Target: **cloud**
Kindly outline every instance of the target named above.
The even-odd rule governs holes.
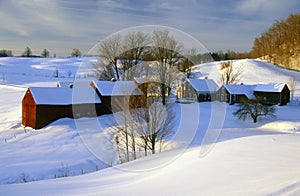
[[[300,2],[298,1],[293,1],[271,0],[273,1],[267,0],[243,0],[238,2],[235,7],[235,11],[239,14],[243,16],[257,16],[261,19],[266,20],[272,19],[270,20],[281,19],[286,18],[288,14],[292,13],[293,12],[298,12],[300,7]]]
[[[98,41],[113,33],[126,28],[143,25],[163,25],[177,28],[190,34],[213,50],[225,50],[229,49],[245,51],[250,49],[254,38],[269,27],[275,20],[285,18],[292,12],[300,8],[299,1],[289,1],[283,2],[279,0],[267,1],[269,0],[243,0],[237,1],[233,0],[223,1],[213,0],[209,1],[203,0],[192,0],[188,2],[177,0],[170,1],[166,0],[138,1],[140,0],[89,0],[85,1],[75,0],[32,0],[24,1],[13,0],[9,1],[1,1],[0,8],[0,36],[15,46],[20,45],[23,51],[24,47],[22,44],[31,44],[39,49],[50,46],[59,53],[69,54],[71,49],[76,47],[86,51]]]

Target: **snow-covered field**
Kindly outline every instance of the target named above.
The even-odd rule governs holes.
[[[173,142],[189,144],[188,149],[178,148],[114,167],[110,167],[102,162],[99,158],[99,154],[115,157],[111,150],[103,151],[103,146],[107,147],[109,143],[105,136],[104,127],[109,115],[97,118],[104,129],[92,126],[87,132],[78,131],[74,120],[66,118],[59,120],[40,130],[24,129],[20,127],[21,119],[21,101],[26,88],[14,86],[0,85],[1,102],[0,129],[0,195],[156,195],[300,195],[300,107],[296,101],[286,106],[277,106],[277,115],[275,119],[262,119],[254,125],[250,119],[245,122],[237,120],[231,113],[237,109],[235,105],[230,106],[221,103],[175,104],[174,109],[183,115],[177,117],[178,133],[173,137]],[[58,81],[70,81],[69,73],[75,74],[82,59],[30,59],[14,58],[0,58],[0,74],[5,77],[0,80],[6,83],[29,86],[52,85]],[[294,99],[300,98],[300,73],[282,69],[262,61],[245,59],[235,63],[243,65],[243,74],[241,78],[241,82],[250,84],[260,82],[287,82],[291,76],[297,80],[297,88]],[[194,72],[201,71],[202,75],[217,80],[218,76],[218,62],[195,66]],[[90,125],[93,119],[85,118],[79,120],[83,123]],[[57,67],[61,75],[58,79],[52,76]],[[222,125],[220,135],[216,124]],[[65,174],[71,177],[61,178]],[[19,183],[25,181],[33,181],[26,183]],[[212,113],[212,108],[216,108]]]

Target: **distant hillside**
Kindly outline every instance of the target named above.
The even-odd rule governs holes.
[[[275,22],[270,28],[259,37],[255,38],[251,52],[252,58],[260,58],[274,63],[287,68],[290,69],[300,70],[300,13],[292,14],[285,20]]]
[[[92,57],[84,58],[35,58],[13,57],[2,57],[0,60],[0,83],[7,83],[12,84],[34,86],[39,85],[42,83],[50,82],[65,81],[72,81],[75,76],[79,76],[79,71],[86,71],[84,72],[91,75],[93,74],[91,70],[82,70],[84,69],[82,65],[83,61],[88,67],[88,63],[96,62],[97,59]]]

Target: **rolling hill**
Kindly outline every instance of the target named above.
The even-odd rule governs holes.
[[[20,127],[21,111],[20,104],[26,88],[7,85],[0,85],[1,101],[0,110],[3,111],[0,117],[0,192],[5,195],[134,195],[263,195],[295,195],[300,194],[300,107],[296,101],[283,107],[277,106],[277,115],[275,119],[262,119],[254,125],[250,120],[243,122],[236,119],[232,114],[236,107],[217,102],[211,103],[175,104],[173,109],[178,111],[176,136],[172,137],[171,142],[183,143],[187,144],[180,147],[131,162],[110,167],[102,162],[98,155],[102,153],[108,156],[114,157],[110,149],[102,150],[110,146],[105,136],[105,123],[110,115],[98,117],[98,121],[103,123],[102,128],[91,126],[89,130],[82,131],[77,129],[76,124],[73,119],[61,119],[40,130],[26,129],[27,133]],[[6,73],[5,84],[15,84],[23,86],[38,85],[50,85],[58,80],[68,80],[67,74],[59,78],[53,77],[52,63],[58,67],[61,73],[67,73],[70,69],[75,74],[81,59],[23,59],[14,58],[0,58],[0,73]],[[234,65],[244,67],[240,82],[251,84],[259,82],[286,82],[291,77],[295,77],[297,84],[295,99],[300,99],[300,72],[290,71],[260,60],[245,59],[234,61]],[[193,71],[196,77],[206,76],[218,81],[218,69],[220,61],[194,66]],[[91,125],[91,119],[83,118],[80,122]],[[69,177],[57,178],[67,172]]]

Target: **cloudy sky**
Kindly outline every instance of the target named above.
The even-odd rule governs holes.
[[[0,0],[0,49],[8,49],[12,50],[14,55],[20,55],[26,46],[30,47],[35,55],[39,55],[44,48],[48,49],[52,55],[63,56],[70,55],[73,48],[77,48],[86,53],[100,40],[111,34],[126,28],[144,25],[161,25],[176,28],[189,34],[198,40],[210,51],[216,51],[221,50],[225,51],[229,49],[241,52],[250,50],[254,39],[269,28],[276,20],[284,19],[292,13],[296,13],[300,11],[300,0],[186,0],[153,0],[149,1],[137,0],[29,0]]]

